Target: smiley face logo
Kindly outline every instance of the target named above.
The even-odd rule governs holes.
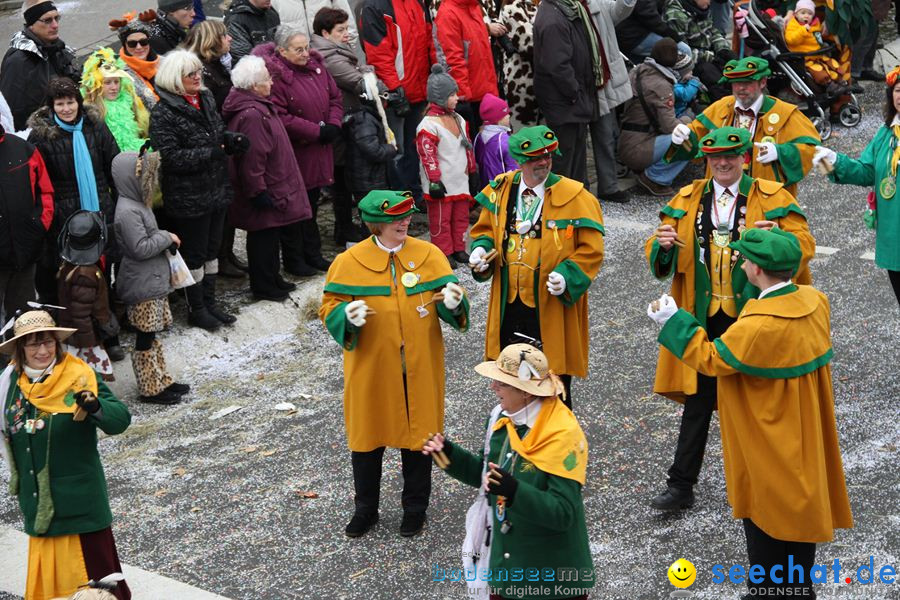
[[[693,564],[684,558],[680,558],[671,564],[667,572],[669,580],[676,588],[686,588],[693,584],[696,578],[696,570]]]

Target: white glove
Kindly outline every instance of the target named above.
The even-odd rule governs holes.
[[[365,318],[368,307],[364,300],[356,300],[348,303],[345,307],[345,314],[349,322],[356,327],[362,327],[366,322]]]
[[[672,132],[671,137],[672,144],[679,146],[683,144],[686,141],[690,139],[691,129],[686,125],[681,123],[676,126]]]
[[[479,273],[483,272],[488,269],[490,263],[483,259],[488,254],[484,247],[478,245],[471,253],[469,257],[469,264],[470,268]]]
[[[462,300],[464,293],[462,288],[457,283],[450,282],[442,289],[443,299],[443,303],[446,308],[452,311],[456,310]]]
[[[758,150],[757,155],[757,161],[762,164],[767,164],[776,161],[778,157],[777,147],[771,142],[763,142],[761,143],[754,143]]]
[[[837,155],[835,151],[823,146],[818,146],[815,151],[814,155],[812,159],[812,163],[815,167],[824,160],[832,166],[836,163]]]
[[[553,271],[548,275],[547,288],[550,294],[554,296],[561,296],[565,291],[567,286],[565,278],[560,273]]]
[[[677,311],[678,307],[674,299],[667,294],[663,294],[658,301],[658,306],[656,310],[652,303],[648,305],[647,314],[652,319],[661,326],[665,324]]]

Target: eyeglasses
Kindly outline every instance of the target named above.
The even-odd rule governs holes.
[[[309,53],[310,48],[307,44],[307,46],[290,48],[287,50],[289,51],[296,54],[300,54]]]
[[[61,21],[62,15],[57,15],[55,16],[38,19],[38,22],[48,26],[55,22],[58,23]]]
[[[145,38],[140,39],[136,40],[126,40],[126,47],[133,49],[139,46],[150,46],[149,38]]]
[[[55,348],[56,343],[56,339],[46,339],[46,340],[34,342],[26,343],[25,348],[31,351],[36,351],[43,347],[51,348]]]
[[[200,69],[189,73],[184,77],[192,79],[200,78],[202,75],[202,69]]]

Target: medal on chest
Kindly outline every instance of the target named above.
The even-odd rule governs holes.
[[[889,200],[893,198],[896,192],[896,178],[891,176],[886,176],[880,181],[879,188],[879,195],[885,200]]]

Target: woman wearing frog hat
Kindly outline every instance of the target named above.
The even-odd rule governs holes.
[[[114,572],[122,572],[111,528],[112,516],[109,505],[106,482],[97,447],[97,429],[110,436],[122,433],[131,422],[129,411],[85,362],[65,352],[62,343],[77,330],[58,327],[48,312],[37,310],[24,313],[15,320],[12,338],[0,346],[0,354],[13,354],[13,360],[0,375],[0,422],[4,452],[10,471],[10,491],[17,495],[29,541],[28,569],[25,600],[43,600],[72,594],[90,579],[98,580]],[[117,585],[114,595],[119,600],[129,600],[132,594],[123,580]]]
[[[328,271],[319,315],[332,337],[342,346],[344,361],[344,412],[355,487],[355,512],[344,533],[350,537],[360,537],[377,522],[383,454],[386,447],[401,448],[404,480],[401,536],[411,537],[423,529],[431,488],[431,462],[419,452],[423,440],[443,427],[444,401],[444,350],[440,320],[463,332],[468,328],[469,301],[439,247],[406,235],[412,215],[416,211],[411,193],[376,190],[367,194],[359,203],[360,216],[373,235],[337,256]]]
[[[865,149],[859,159],[853,159],[823,146],[816,149],[813,161],[819,168],[829,172],[829,178],[837,184],[851,184],[873,188],[869,196],[869,205],[864,218],[867,227],[876,231],[875,263],[878,267],[887,270],[895,295],[900,303],[900,205],[896,199],[898,163],[900,159],[900,105],[900,67],[895,67],[886,77],[885,122]]]
[[[486,526],[484,540],[474,540],[477,552],[489,552],[489,564],[476,563],[479,578],[483,568],[489,568],[495,581],[475,582],[493,587],[490,598],[586,598],[594,580],[579,578],[564,583],[565,595],[538,593],[543,586],[533,582],[512,583],[502,576],[517,571],[559,574],[561,569],[582,575],[593,570],[584,513],[582,490],[586,480],[588,444],[580,425],[571,410],[561,402],[562,383],[549,367],[548,359],[539,349],[527,344],[511,344],[502,350],[496,360],[483,362],[475,367],[476,372],[492,380],[490,386],[500,403],[492,411],[482,450],[474,454],[436,433],[423,447],[423,454],[434,456],[436,463],[452,477],[477,489],[491,512],[484,515]]]

